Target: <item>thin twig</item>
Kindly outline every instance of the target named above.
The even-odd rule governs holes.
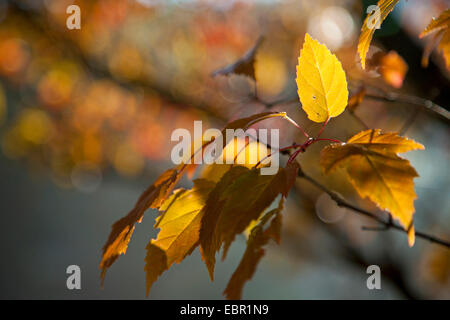
[[[299,168],[298,175],[299,177],[305,179],[330,196],[332,200],[334,200],[338,206],[343,207],[350,209],[356,213],[366,216],[378,222],[387,229],[393,229],[406,233],[409,232],[401,226],[395,223],[390,219],[386,221],[375,214],[367,210],[358,207],[348,202],[336,193],[330,190],[326,187],[308,175],[307,175]],[[448,248],[450,248],[450,242],[425,233],[416,230],[415,233],[416,237],[420,238],[425,239],[433,243],[439,244]]]
[[[415,96],[403,94],[392,92],[386,92],[379,89],[377,93],[372,92],[366,94],[366,98],[382,101],[391,102],[407,103],[421,108],[422,109],[435,115],[448,122],[450,122],[450,112],[443,107],[436,104],[430,100],[429,100]]]

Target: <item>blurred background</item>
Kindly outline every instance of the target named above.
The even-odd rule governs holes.
[[[0,252],[0,299],[65,299],[145,299],[144,257],[146,243],[157,234],[152,227],[157,212],[149,210],[134,234],[126,255],[121,257],[107,273],[104,290],[100,286],[98,262],[112,223],[127,213],[143,191],[164,170],[170,167],[171,133],[176,128],[193,128],[193,120],[203,120],[203,128],[221,128],[227,121],[266,110],[271,101],[288,101],[274,106],[272,110],[285,111],[311,134],[317,132],[320,126],[308,120],[298,101],[295,80],[295,68],[305,32],[327,45],[343,63],[352,94],[371,89],[374,94],[393,92],[426,98],[448,109],[450,105],[450,74],[440,53],[434,50],[427,68],[421,67],[421,58],[428,41],[417,36],[433,18],[449,7],[449,0],[402,0],[377,32],[369,52],[369,71],[362,72],[356,53],[359,31],[368,6],[377,1],[341,0],[113,0],[86,1],[46,0],[2,1],[0,5]],[[361,226],[375,226],[373,222],[335,205],[330,198],[307,182],[299,181],[290,196],[283,214],[284,223],[281,246],[269,246],[255,276],[245,287],[243,297],[249,299],[379,299],[450,298],[450,250],[420,239],[409,249],[405,235],[394,231],[377,232],[363,231]],[[426,151],[414,151],[406,155],[421,176],[415,180],[417,194],[415,228],[449,240],[450,221],[449,174],[450,146],[448,121],[411,104],[384,101],[366,96],[353,114],[347,111],[327,125],[324,136],[344,140],[367,127],[399,132],[425,145]],[[245,248],[245,237],[240,237],[233,245],[226,261],[217,265],[215,283],[210,282],[198,250],[179,265],[175,265],[154,284],[149,299],[219,299]],[[304,170],[354,203],[376,212],[374,204],[360,198],[339,173],[324,178],[318,164],[318,155],[324,144],[317,143],[298,158]],[[250,50],[261,35],[265,37],[255,55],[255,81],[243,75],[220,75],[211,78],[212,72],[234,62]],[[283,122],[269,120],[263,125],[281,129],[281,147],[303,138]],[[380,265],[382,275],[382,290],[368,290],[366,268],[372,264]],[[72,264],[81,266],[81,290],[66,289],[66,267]],[[66,9],[71,3],[81,7],[81,30],[68,30]],[[180,185],[190,187],[192,182],[185,180]]]

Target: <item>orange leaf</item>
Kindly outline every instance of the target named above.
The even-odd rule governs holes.
[[[186,171],[195,166],[194,164],[181,164],[175,168],[167,170],[140,196],[134,208],[126,216],[114,223],[112,230],[105,245],[104,244],[102,258],[100,264],[102,284],[107,270],[121,254],[125,254],[136,223],[141,221],[145,211],[149,208],[159,208],[162,203]],[[248,117],[236,120],[230,123],[223,129],[222,134],[226,146],[226,129],[241,129],[246,130],[252,125],[262,120],[274,117],[286,117],[286,112],[265,112]],[[205,147],[213,141],[204,144],[197,152],[204,150]],[[194,152],[190,155],[191,161],[194,156]]]
[[[408,70],[408,66],[404,59],[395,51],[391,51],[386,54],[381,58],[380,69],[381,74],[385,82],[395,88],[401,88],[406,74]]]
[[[442,37],[439,44],[438,48],[442,53],[444,57],[446,64],[447,69],[450,69],[450,13],[450,9],[446,9],[437,19],[433,19],[425,29],[419,36],[421,38],[435,32],[437,32],[429,43],[426,47],[422,59],[422,65],[427,67],[428,63],[428,59],[434,45],[440,37]]]
[[[227,251],[236,234],[243,232],[252,220],[258,219],[263,211],[270,205],[279,194],[281,194],[286,197],[294,183],[298,168],[298,163],[293,163],[284,168],[279,168],[277,175],[260,175],[260,169],[255,169],[251,170],[247,168],[239,166],[234,167],[223,175],[222,179],[218,182],[215,188],[211,193],[205,205],[200,234],[200,240],[202,255],[209,272],[211,279],[213,279],[216,252],[220,250],[222,244],[224,244],[223,259],[226,257]]]
[[[343,168],[346,172],[351,182],[361,197],[367,197],[377,204],[381,209],[389,211],[393,218],[397,218],[406,231],[412,222],[414,210],[414,201],[416,197],[413,180],[418,174],[406,159],[401,158],[396,154],[417,149],[424,149],[423,145],[409,139],[399,136],[395,133],[382,133],[380,129],[365,130],[349,139],[347,143],[330,145],[324,148],[321,153],[321,165],[326,174],[338,167]]]
[[[247,241],[247,248],[237,268],[233,274],[224,292],[227,299],[241,299],[243,286],[244,286],[245,282],[251,279],[256,270],[257,265],[266,252],[263,248],[271,238],[272,239],[279,243],[280,239],[281,219],[281,215],[280,213],[283,207],[283,198],[282,198],[277,209],[275,209],[265,215],[275,216],[271,221],[270,226],[265,231],[263,230],[264,220],[253,228]]]
[[[125,254],[136,223],[141,222],[145,211],[149,208],[158,208],[166,198],[182,174],[181,165],[176,168],[167,170],[141,195],[133,209],[124,217],[113,224],[111,232],[103,248],[103,253],[99,268],[102,270],[101,274],[102,284],[107,270],[121,254]]]

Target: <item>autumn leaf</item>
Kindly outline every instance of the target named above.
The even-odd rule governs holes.
[[[357,50],[360,56],[362,68],[365,69],[366,65],[366,56],[374,33],[377,27],[381,26],[382,23],[393,9],[398,2],[398,0],[380,0],[377,4],[379,11],[375,10],[368,14],[362,26]]]
[[[103,248],[102,258],[100,264],[102,284],[107,270],[121,254],[125,254],[130,240],[136,224],[141,221],[145,211],[150,208],[158,209],[183,175],[191,168],[196,166],[193,164],[181,164],[175,168],[170,169],[165,172],[141,195],[133,209],[124,217],[113,224],[111,232]],[[226,125],[222,132],[224,141],[222,145],[226,145],[226,129],[241,129],[246,130],[252,125],[263,120],[274,117],[286,117],[286,112],[263,112],[265,113],[256,114],[249,117],[236,120]],[[201,151],[203,149],[214,140],[202,144]],[[191,160],[195,152],[194,152],[190,156]]]
[[[428,64],[429,56],[436,42],[440,40],[438,48],[442,53],[444,57],[446,64],[447,69],[450,69],[450,9],[446,9],[437,19],[433,19],[425,29],[418,37],[422,38],[430,34],[435,33],[433,37],[429,43],[425,48],[422,60],[422,65],[427,66]]]
[[[133,209],[124,217],[113,224],[111,232],[103,248],[103,253],[100,264],[102,284],[107,270],[121,254],[125,254],[136,223],[141,222],[145,211],[149,208],[158,208],[166,198],[182,174],[182,166],[165,171],[142,195],[141,195]]]
[[[281,224],[281,212],[283,208],[283,198],[281,198],[278,207],[266,213],[262,219],[252,228],[247,241],[247,247],[241,260],[237,268],[233,274],[223,294],[225,295],[227,299],[241,299],[242,295],[242,290],[245,283],[252,278],[256,270],[257,265],[264,255],[265,251],[263,248],[271,238],[279,244],[280,240]],[[263,230],[264,224],[272,217],[269,227],[265,230]]]
[[[391,86],[395,88],[401,88],[406,74],[408,70],[408,66],[404,59],[395,51],[391,51],[381,57],[380,66],[380,72],[385,82]]]
[[[250,169],[240,166],[236,166],[224,174],[210,195],[205,205],[200,233],[200,240],[202,255],[209,272],[211,279],[213,279],[216,252],[224,245],[223,254],[223,259],[226,257],[227,251],[235,236],[244,231],[251,221],[259,218],[261,214],[273,201],[280,194],[286,197],[289,191],[294,184],[298,168],[298,163],[293,163],[284,168],[280,168],[277,174],[273,175],[260,175],[260,169]]]
[[[255,62],[255,58],[257,51],[262,43],[264,39],[263,37],[259,37],[254,45],[243,57],[239,59],[235,62],[225,67],[220,69],[213,72],[212,75],[214,77],[218,75],[228,75],[232,73],[240,75],[244,75],[249,77],[255,81],[255,68],[254,66]]]
[[[381,209],[389,211],[393,218],[397,219],[404,228],[409,231],[409,243],[411,247],[414,242],[413,232],[409,228],[413,220],[414,206],[414,201],[417,197],[415,193],[413,179],[418,176],[417,172],[410,164],[408,160],[401,158],[396,154],[418,149],[424,149],[423,145],[407,138],[399,136],[395,133],[383,133],[378,129],[371,129],[359,133],[350,139],[346,143],[329,145],[321,151],[321,166],[326,174],[339,167],[345,170],[351,182],[361,197],[367,197],[377,204]]]
[[[199,242],[199,233],[202,214],[201,216],[200,212],[204,205],[209,194],[214,187],[215,183],[204,179],[194,180],[194,185],[193,189],[189,190],[180,189],[175,191],[162,205],[159,210],[163,212],[156,220],[155,227],[161,229],[156,239],[152,239],[146,248],[147,250],[145,272],[146,270],[146,284],[147,296],[152,285],[156,280],[164,271],[168,270],[173,263],[179,263],[196,248]]]
[[[450,9],[446,9],[448,10],[443,11],[438,18],[433,18],[432,20],[422,32],[419,36],[421,38],[425,37],[431,33],[444,29],[448,28],[450,24]]]
[[[348,109],[350,112],[354,112],[356,109],[362,102],[366,94],[366,88],[363,86],[362,86],[355,91],[355,92],[350,95],[348,102]]]
[[[316,122],[325,122],[330,118],[335,117],[342,113],[347,105],[348,97],[347,83],[345,73],[339,60],[328,50],[326,46],[313,39],[306,33],[304,44],[299,57],[297,68],[297,78],[298,94],[304,110],[307,114],[309,119]]]

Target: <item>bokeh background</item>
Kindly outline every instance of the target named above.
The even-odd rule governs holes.
[[[0,5],[0,288],[0,299],[33,299],[140,299],[145,298],[144,256],[146,243],[157,234],[152,227],[157,212],[150,210],[136,229],[126,255],[121,257],[108,272],[103,290],[100,286],[98,265],[102,247],[113,223],[131,209],[141,192],[164,170],[170,167],[171,133],[176,128],[193,128],[193,120],[203,120],[203,127],[221,128],[227,121],[266,110],[263,101],[285,100],[294,102],[277,105],[276,110],[285,111],[311,133],[317,132],[320,127],[307,119],[296,98],[295,68],[305,31],[325,44],[341,59],[353,93],[364,85],[390,92],[399,92],[429,99],[446,108],[450,106],[449,75],[441,54],[433,52],[428,68],[421,68],[421,56],[427,40],[417,38],[431,18],[450,6],[449,0],[402,0],[376,35],[368,56],[396,51],[408,67],[406,75],[387,76],[376,66],[368,73],[362,72],[355,53],[359,32],[368,5],[377,1],[341,0],[226,0],[112,0],[86,1],[48,0],[1,1]],[[306,182],[299,181],[290,196],[283,214],[284,223],[281,246],[270,245],[254,278],[245,286],[243,298],[252,299],[361,299],[450,298],[450,251],[420,239],[413,248],[408,248],[405,235],[394,231],[372,232],[360,230],[362,226],[374,226],[373,222],[338,207],[325,195]],[[354,116],[347,111],[328,125],[324,135],[344,140],[363,129],[362,119],[369,127],[401,132],[427,146],[425,151],[416,151],[406,155],[421,176],[415,180],[417,194],[415,222],[416,229],[450,239],[449,165],[450,151],[448,122],[410,104],[364,99]],[[245,237],[240,237],[234,244],[226,261],[218,264],[215,283],[211,283],[198,251],[164,274],[152,288],[149,299],[219,299],[245,248]],[[357,197],[352,187],[338,174],[324,178],[316,161],[322,145],[317,144],[299,158],[304,170],[358,205],[376,211],[375,205]],[[237,60],[250,49],[261,34],[264,40],[256,55],[256,83],[248,77],[235,75],[211,77],[211,72]],[[80,265],[82,272],[82,290],[66,289],[66,267],[72,264]],[[382,273],[382,290],[368,290],[366,268],[372,264],[380,265]],[[282,146],[303,140],[294,129],[274,120],[265,125],[281,128]],[[81,7],[81,30],[68,30],[66,9],[72,3]],[[191,182],[183,180],[181,185],[190,187]]]

